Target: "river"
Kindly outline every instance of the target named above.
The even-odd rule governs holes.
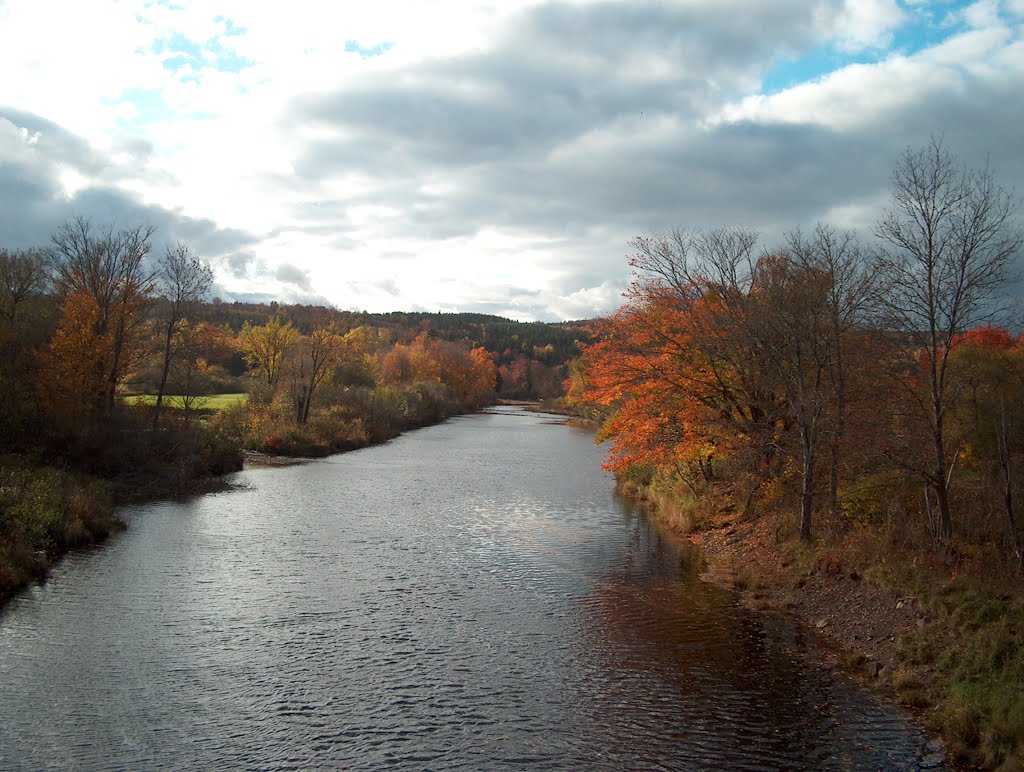
[[[615,493],[591,434],[548,416],[501,408],[406,434],[387,444],[300,465],[248,469],[232,477],[232,489],[194,499],[126,508],[129,529],[98,548],[69,555],[46,583],[20,594],[0,615],[0,769],[312,768],[359,769],[916,769],[935,747],[894,708],[874,699],[822,666],[800,628],[779,615],[757,615],[739,606],[733,593],[697,580],[693,555],[677,548]]]

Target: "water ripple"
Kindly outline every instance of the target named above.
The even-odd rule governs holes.
[[[616,499],[590,435],[545,417],[498,410],[407,435],[389,444],[304,465],[248,470],[237,477],[241,487],[192,501],[149,505],[126,512],[132,527],[100,549],[72,555],[45,586],[26,591],[0,618],[0,769],[192,769],[206,767],[297,769],[916,769],[928,742],[895,709],[875,702],[820,666],[803,635],[784,619],[751,615],[729,593],[696,581],[690,560]]]

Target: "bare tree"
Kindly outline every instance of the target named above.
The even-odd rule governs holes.
[[[832,408],[834,391],[832,380],[835,352],[833,342],[831,309],[828,301],[831,276],[814,266],[805,266],[785,252],[762,256],[755,268],[748,312],[745,316],[745,336],[760,351],[774,389],[788,404],[790,430],[796,437],[802,474],[800,536],[803,541],[810,541],[815,498],[815,478],[822,443],[834,429]]]
[[[25,370],[30,366],[31,359],[22,355],[41,342],[46,333],[46,317],[31,300],[46,290],[49,278],[49,271],[40,252],[36,250],[8,251],[0,248],[0,417],[0,436],[8,436],[19,424],[25,402],[23,398],[28,390]]]
[[[0,314],[10,322],[14,322],[19,307],[32,296],[44,292],[49,278],[49,272],[42,254],[36,250],[22,250],[11,252],[5,249],[0,249]]]
[[[846,434],[848,412],[851,401],[848,354],[849,336],[856,330],[867,326],[876,310],[877,284],[875,276],[852,231],[840,232],[827,225],[819,224],[812,236],[805,237],[798,229],[787,235],[787,245],[790,256],[805,270],[821,274],[825,281],[825,312],[827,317],[829,385],[832,403],[832,420],[828,436],[829,464],[829,506],[833,515],[837,514],[839,473],[843,440]]]
[[[997,185],[991,167],[969,170],[943,145],[941,138],[933,138],[921,151],[905,150],[892,175],[892,204],[875,230],[883,245],[878,254],[877,269],[884,286],[883,300],[891,326],[922,353],[923,381],[927,390],[918,403],[929,428],[932,460],[916,469],[934,498],[938,513],[938,537],[945,541],[952,533],[949,488],[954,456],[945,426],[950,386],[948,360],[958,335],[979,324],[997,320],[1008,308],[1002,293],[1009,277],[1008,273],[1024,241],[1024,234],[1014,220],[1018,205],[1011,194]]]
[[[109,415],[115,404],[117,387],[136,351],[135,334],[143,319],[142,313],[149,301],[154,274],[145,262],[155,228],[141,225],[119,230],[112,224],[97,228],[87,219],[80,217],[63,223],[53,234],[45,255],[55,274],[57,290],[63,298],[79,292],[95,303],[97,314],[94,336],[109,340],[109,350],[103,360],[95,363],[97,373],[106,384],[101,405],[96,405],[101,415]]]
[[[192,305],[204,299],[212,286],[213,276],[211,269],[195,255],[187,245],[180,242],[172,246],[168,246],[157,268],[157,289],[167,304],[166,316],[161,322],[161,336],[163,344],[161,374],[156,401],[154,406],[151,429],[156,432],[169,373],[178,348],[175,344],[181,330],[186,321],[186,314]]]

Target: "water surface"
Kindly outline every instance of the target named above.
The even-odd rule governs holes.
[[[194,499],[126,509],[130,529],[98,549],[70,555],[45,585],[21,594],[0,616],[0,769],[280,768],[411,769],[915,769],[928,755],[927,740],[892,707],[881,704],[816,664],[813,647],[788,620],[744,611],[732,593],[697,581],[690,559],[615,495],[590,434],[547,417],[504,408],[407,434],[389,444],[294,467],[249,469],[233,477],[238,489]]]

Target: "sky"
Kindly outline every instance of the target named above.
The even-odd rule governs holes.
[[[101,225],[155,225],[154,253],[182,240],[211,265],[222,300],[324,303],[351,310],[475,311],[528,320],[584,319],[614,311],[629,280],[630,240],[679,228],[702,230],[733,224],[756,230],[769,248],[791,230],[826,223],[868,239],[890,196],[890,174],[901,153],[938,137],[968,166],[991,164],[1001,185],[1024,193],[1024,0],[720,0],[487,2],[470,0],[257,3],[246,0],[0,0],[0,248],[44,246],[57,225],[79,215]]]

